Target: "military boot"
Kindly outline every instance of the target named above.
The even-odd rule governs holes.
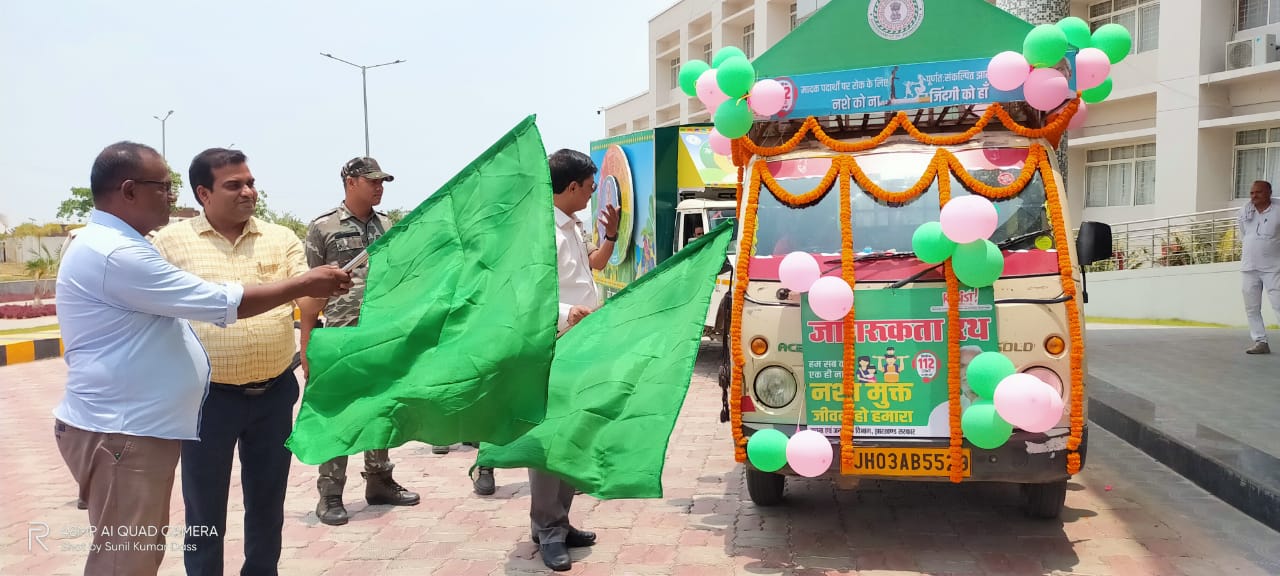
[[[343,503],[341,495],[328,495],[321,497],[317,505],[316,514],[320,521],[325,524],[333,526],[344,525],[349,521],[349,517]]]
[[[393,479],[390,471],[373,473],[362,472],[366,485],[365,493],[368,504],[373,505],[387,504],[401,506],[411,506],[419,503],[421,497],[416,493],[412,492],[400,485]]]

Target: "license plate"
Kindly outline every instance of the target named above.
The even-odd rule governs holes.
[[[853,474],[872,475],[924,477],[945,477],[950,475],[950,450],[946,448],[893,448],[855,447]],[[970,450],[962,448],[962,477],[969,477],[971,472]]]

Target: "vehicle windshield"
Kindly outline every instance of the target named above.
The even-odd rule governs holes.
[[[756,256],[781,256],[796,251],[840,255],[839,186],[834,184],[820,202],[805,208],[791,208],[780,202],[766,189],[761,190],[759,199]],[[890,204],[875,199],[854,181],[852,191],[852,211],[854,252],[865,254],[910,252],[913,234],[919,225],[940,218],[938,182],[908,203]],[[1038,171],[1021,193],[1013,198],[994,202],[999,216],[997,229],[989,239],[996,244],[1017,240],[1006,249],[1031,249],[1053,240],[1047,212],[1043,180]],[[898,192],[913,186],[926,171],[934,155],[934,149],[863,153],[856,156],[859,165],[871,181],[887,191]],[[955,152],[956,156],[975,179],[992,186],[1006,186],[1017,178],[1028,155],[1028,148],[987,148]],[[817,186],[830,167],[831,158],[799,158],[768,163],[769,169],[781,186],[792,194],[803,194]],[[952,198],[972,193],[952,175]]]
[[[722,223],[726,221],[730,221],[736,230],[736,208],[719,208],[717,209],[708,209],[707,216],[709,227],[706,231],[714,230]],[[736,242],[730,242],[727,252],[729,254],[735,254],[738,247]]]

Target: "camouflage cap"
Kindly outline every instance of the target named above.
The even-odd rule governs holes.
[[[344,178],[349,176],[354,177],[362,177],[370,179],[382,179],[388,182],[394,181],[394,176],[382,171],[377,161],[370,157],[357,157],[347,162],[342,169],[341,176]]]

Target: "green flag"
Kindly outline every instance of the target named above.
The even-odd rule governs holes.
[[[688,389],[700,343],[710,298],[732,237],[732,224],[726,222],[637,280],[567,332],[558,341],[549,381],[546,419],[522,437],[504,446],[482,444],[476,464],[496,468],[536,468],[556,473],[583,492],[602,499],[662,497],[661,479],[667,444]]]
[[[307,348],[310,372],[295,428],[286,445],[304,463],[317,465],[335,457],[370,450],[396,447],[413,440],[442,446],[462,441],[510,442],[544,419],[547,383],[555,343],[558,303],[553,201],[547,157],[533,116],[528,117],[369,247],[369,274],[358,326],[316,329]]]

